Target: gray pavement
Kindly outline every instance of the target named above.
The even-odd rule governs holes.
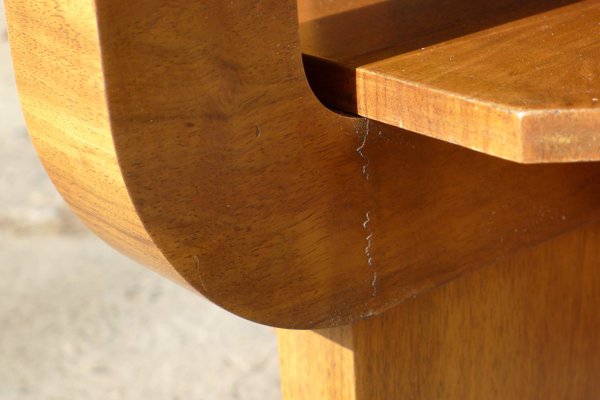
[[[66,207],[50,183],[33,151],[19,107],[10,62],[2,2],[0,0],[0,400],[112,400],[164,400],[279,399],[278,363],[275,338],[272,330],[237,318],[121,256],[87,231]]]

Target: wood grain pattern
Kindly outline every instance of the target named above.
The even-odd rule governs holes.
[[[316,332],[310,331],[293,331],[278,329],[278,339],[281,359],[280,364],[280,371],[282,379],[283,399],[333,399],[356,400],[356,379],[353,366],[354,356],[352,349],[352,330],[348,328],[332,328]]]
[[[477,400],[597,399],[600,388],[600,315],[597,311],[600,300],[600,226],[596,225],[555,239],[509,260],[477,271],[434,291],[423,293],[371,320],[359,322],[352,327],[342,327],[314,333],[322,336],[319,341],[303,332],[280,331],[279,336],[299,347],[304,346],[304,354],[294,353],[285,343],[281,346],[283,386],[286,400],[319,399],[323,400],[346,399],[338,392],[332,391],[329,397],[315,394],[320,382],[305,381],[302,390],[291,392],[286,386],[296,387],[294,376],[287,377],[288,369],[293,365],[295,376],[306,374],[317,375],[333,368],[331,359],[341,351],[352,352],[352,356],[338,362],[335,366],[338,376],[354,373],[355,381],[351,384],[337,378],[338,391],[354,388],[353,398],[360,400],[413,399]],[[344,337],[337,341],[338,347],[332,347],[331,340],[337,337]],[[329,381],[330,388],[337,384]]]
[[[93,1],[61,2],[48,1],[7,2],[7,16],[10,22],[11,47],[19,88],[20,99],[30,133],[39,154],[49,175],[76,214],[83,218],[94,232],[120,250],[182,284],[186,283],[169,265],[146,231],[127,192],[110,135],[110,122],[107,104]]]
[[[344,117],[321,106],[308,86],[301,61],[296,5],[295,1],[189,1],[137,0],[126,1],[7,0],[9,30],[18,84],[28,126],[39,153],[60,192],[92,229],[127,253],[236,314],[261,323],[288,328],[331,327],[375,315],[422,291],[436,287],[537,243],[596,220],[600,217],[600,164],[523,166],[489,157],[459,147],[363,119]]]
[[[301,26],[303,51],[309,56],[305,60],[314,89],[325,103],[340,109],[496,156],[524,163],[600,160],[600,25],[600,3],[594,0],[578,2],[538,0],[529,1],[499,0],[491,2],[449,1],[409,1],[384,2],[306,22]]]

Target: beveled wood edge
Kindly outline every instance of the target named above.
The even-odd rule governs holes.
[[[520,163],[546,163],[592,161],[600,160],[600,112],[597,93],[589,88],[584,92],[583,76],[593,79],[593,50],[589,49],[590,41],[575,42],[568,48],[570,57],[578,56],[588,64],[573,62],[571,75],[577,83],[573,89],[575,105],[561,97],[568,97],[563,85],[570,89],[568,81],[550,80],[557,90],[535,84],[530,92],[534,106],[513,96],[502,96],[528,84],[524,79],[518,80],[518,86],[497,82],[498,91],[489,85],[477,93],[477,79],[486,79],[468,66],[479,61],[489,66],[495,65],[494,59],[476,57],[485,48],[495,48],[493,38],[503,34],[516,42],[522,42],[529,31],[547,54],[560,43],[550,41],[550,32],[555,30],[565,46],[577,37],[575,19],[582,18],[589,37],[597,29],[593,16],[600,10],[595,2],[533,2],[529,11],[515,3],[490,24],[468,26],[453,32],[449,24],[439,23],[439,38],[428,41],[420,22],[406,29],[416,36],[411,40],[398,38],[383,13],[391,15],[395,12],[412,15],[411,21],[420,21],[420,15],[432,13],[436,2],[424,2],[422,10],[418,2],[408,2],[406,7],[388,1],[377,5],[365,7],[364,11],[354,10],[315,20],[306,18],[300,29],[304,42],[304,58],[310,80],[317,95],[329,106],[497,157]],[[443,67],[446,53],[463,55],[450,63],[458,72]],[[471,15],[461,17],[477,20],[485,7],[474,7]],[[499,56],[497,79],[506,78],[500,72],[507,67]],[[471,82],[462,82],[460,77],[471,72],[477,77]],[[497,39],[500,55],[511,51]],[[453,81],[454,74],[461,84],[442,84],[444,80]],[[549,103],[542,101],[543,90],[548,90]],[[352,26],[360,23],[360,35],[353,33]],[[430,82],[427,74],[421,75],[420,70],[430,71],[434,80]],[[369,43],[378,50],[368,53],[365,43]],[[358,45],[344,41],[348,35],[357,41]],[[462,16],[450,14],[445,20],[452,21]],[[559,70],[549,69],[549,76],[558,76]],[[443,73],[446,78],[436,81],[434,77]],[[462,10],[467,2],[460,2],[456,8]],[[539,25],[547,25],[545,29],[532,29]],[[527,76],[535,81],[535,73],[531,72]],[[522,10],[523,14],[515,14],[514,8]],[[471,47],[473,56],[464,54]],[[384,21],[376,25],[376,17]],[[508,36],[514,30],[514,39]],[[465,59],[462,65],[457,59]]]

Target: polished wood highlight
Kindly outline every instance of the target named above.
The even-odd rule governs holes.
[[[476,400],[596,399],[600,390],[600,315],[597,311],[600,299],[600,224],[568,234],[523,253],[514,258],[474,272],[443,287],[419,295],[375,318],[351,326],[313,332],[279,331],[282,366],[282,382],[285,400],[342,400],[348,398],[361,400],[415,399]],[[355,376],[355,381],[349,385],[342,376]],[[321,388],[325,380],[330,389],[325,396]],[[350,397],[341,394],[348,389],[354,390]],[[303,379],[321,374],[321,380]],[[349,351],[352,355],[338,358]]]
[[[373,121],[342,116],[325,108],[310,91],[301,61],[296,1],[266,0],[221,1],[105,0],[89,1],[7,0],[9,31],[20,94],[28,126],[42,160],[65,199],[92,229],[128,254],[240,316],[265,324],[289,328],[332,327],[376,315],[419,293],[447,283],[475,269],[600,218],[600,167],[599,163],[525,166],[511,163]]]
[[[308,76],[317,95],[330,106],[506,159],[527,163],[600,160],[600,6],[599,1],[532,0],[528,1],[500,0],[486,2],[460,1],[405,0],[382,2],[324,16],[316,19],[306,18],[301,26],[302,44]]]

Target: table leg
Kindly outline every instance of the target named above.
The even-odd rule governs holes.
[[[286,400],[315,399],[323,400],[338,399],[376,400],[405,399],[427,400],[432,399],[597,399],[600,392],[600,268],[600,225],[595,225],[557,238],[510,259],[476,271],[444,286],[420,295],[376,317],[350,326],[316,331],[299,331],[279,330],[283,394]]]

